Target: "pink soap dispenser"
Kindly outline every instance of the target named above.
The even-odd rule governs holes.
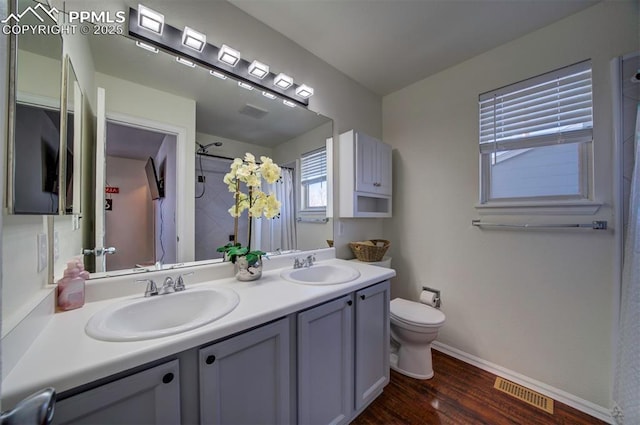
[[[59,310],[65,311],[75,309],[83,306],[85,299],[85,279],[89,279],[89,273],[84,270],[84,266],[80,258],[75,258],[68,262],[62,278],[57,283],[57,306]]]

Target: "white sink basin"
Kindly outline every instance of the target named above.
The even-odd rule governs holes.
[[[289,281],[300,284],[313,285],[328,285],[345,283],[356,279],[360,276],[360,272],[356,269],[347,266],[331,264],[332,265],[314,265],[306,268],[290,269],[281,272],[281,277]]]
[[[96,313],[88,322],[85,328],[86,333],[93,338],[106,341],[135,341],[162,337],[188,331],[215,321],[232,311],[239,303],[239,296],[231,289],[219,288],[221,289],[188,289],[184,291],[170,294],[132,300],[110,306]]]

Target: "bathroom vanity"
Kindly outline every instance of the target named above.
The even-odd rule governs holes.
[[[236,308],[225,316],[207,325],[175,335],[139,341],[113,342],[96,340],[86,335],[83,327],[95,313],[115,303],[126,302],[143,294],[88,302],[82,309],[55,315],[3,383],[3,407],[9,407],[22,397],[44,386],[54,386],[59,393],[55,423],[300,423],[348,423],[381,393],[389,378],[389,279],[395,275],[394,270],[330,259],[317,264],[355,268],[361,275],[353,281],[340,284],[304,285],[281,278],[283,260],[264,272],[261,280],[243,283],[229,277],[187,285],[187,290],[206,287],[232,289],[241,299]],[[218,264],[210,267],[226,268],[231,264]]]

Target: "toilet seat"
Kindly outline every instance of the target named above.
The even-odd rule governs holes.
[[[391,318],[409,325],[425,327],[440,327],[445,321],[445,315],[439,310],[433,307],[420,303],[399,298],[394,298],[390,304],[390,314]]]

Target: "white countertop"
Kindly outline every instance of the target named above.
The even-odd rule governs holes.
[[[202,345],[324,302],[395,276],[395,270],[336,259],[328,259],[316,264],[342,264],[358,269],[361,274],[356,280],[342,284],[317,286],[292,283],[280,278],[281,269],[264,271],[261,279],[251,282],[240,282],[233,278],[226,278],[193,284],[187,284],[187,289],[208,287],[233,289],[240,297],[239,305],[227,315],[205,326],[179,334],[156,339],[128,342],[108,342],[96,340],[86,335],[84,328],[88,320],[98,311],[110,305],[126,300],[142,297],[144,288],[140,287],[136,295],[89,302],[79,309],[55,314],[2,383],[2,401],[3,411],[13,407],[19,400],[40,389],[51,386],[59,393],[161,358]]]

